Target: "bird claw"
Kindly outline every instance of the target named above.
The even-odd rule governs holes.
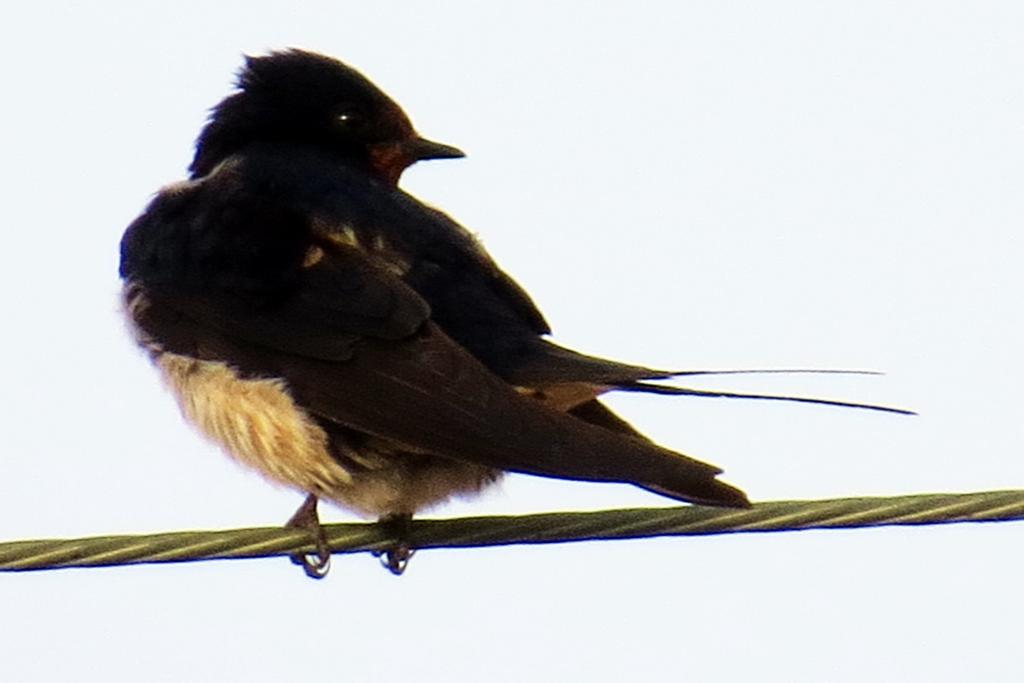
[[[324,530],[319,521],[317,510],[318,498],[311,493],[296,512],[288,521],[285,526],[305,530],[313,535],[316,553],[293,553],[289,555],[291,561],[295,564],[301,566],[308,577],[316,579],[323,579],[330,571],[331,552]]]
[[[395,515],[383,518],[379,521],[388,536],[398,539],[394,545],[382,551],[377,551],[373,553],[380,561],[382,566],[386,568],[394,575],[398,576],[403,574],[416,550],[407,543],[411,522],[411,515]]]
[[[330,554],[329,550],[324,554],[319,548],[316,554],[306,554],[298,553],[289,555],[292,562],[302,567],[307,576],[314,579],[322,579],[329,573],[330,567]]]
[[[403,574],[416,551],[405,544],[400,544],[385,551],[373,553],[379,560],[381,565],[386,568],[394,575],[399,576]]]

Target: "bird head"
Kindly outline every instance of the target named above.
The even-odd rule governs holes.
[[[193,178],[203,177],[219,163],[248,144],[262,142],[278,142],[314,145],[337,154],[347,162],[360,164],[385,181],[394,185],[407,167],[419,160],[463,157],[463,153],[456,148],[420,137],[401,108],[357,71],[335,59],[302,50],[291,49],[257,57],[248,57],[238,77],[238,90],[213,108],[208,122],[197,140],[195,157],[189,169]]]

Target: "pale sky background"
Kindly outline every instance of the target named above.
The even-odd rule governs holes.
[[[913,407],[922,416],[909,418],[809,406],[642,396],[614,398],[616,408],[662,443],[722,466],[756,500],[1024,488],[1023,362],[1024,6],[1020,2],[516,3],[196,2],[22,3],[6,12],[0,32],[4,249],[0,254],[7,366],[0,401],[5,435],[0,460],[0,540],[283,524],[302,499],[238,468],[187,428],[148,364],[127,339],[117,311],[117,244],[122,231],[160,185],[182,178],[206,110],[229,92],[242,55],[295,45],[327,53],[356,66],[401,103],[424,135],[465,148],[468,159],[420,164],[406,175],[403,187],[479,233],[490,252],[536,297],[562,343],[597,354],[657,366],[703,368],[811,366],[884,369],[887,377],[734,377],[699,386],[812,394]],[[389,575],[369,554],[339,557],[326,581],[309,581],[286,558],[0,575],[0,680],[9,681],[680,681],[1018,681],[1024,679],[1020,649],[1024,526],[1009,523],[421,552],[401,579]],[[513,476],[482,500],[439,508],[438,515],[532,512],[667,504],[638,489]],[[326,506],[326,521],[353,519]]]

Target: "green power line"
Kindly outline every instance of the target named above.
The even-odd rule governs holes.
[[[496,516],[413,521],[403,542],[416,549],[456,548],[656,537],[852,528],[894,525],[921,525],[1024,520],[1024,489],[960,494],[937,494],[802,501],[759,502],[749,509],[730,509],[689,506],[507,516]],[[19,571],[132,564],[268,557],[315,551],[308,532],[279,526],[215,531],[188,531],[146,535],[126,535],[68,539],[34,540],[0,543],[0,571]],[[381,525],[370,523],[324,525],[328,542],[334,554],[385,550],[400,542]]]

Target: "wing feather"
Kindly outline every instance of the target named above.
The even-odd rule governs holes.
[[[572,479],[633,483],[679,499],[721,505],[747,505],[743,493],[715,479],[719,469],[618,430],[598,426],[524,396],[482,364],[430,319],[430,306],[383,261],[386,255],[316,237],[304,212],[267,202],[249,189],[218,188],[209,194],[228,206],[210,208],[201,201],[201,182],[187,191],[159,199],[125,234],[122,273],[130,287],[143,287],[148,303],[134,311],[137,325],[166,350],[230,364],[247,376],[283,378],[297,403],[319,419],[386,439],[406,449],[505,470]]]

